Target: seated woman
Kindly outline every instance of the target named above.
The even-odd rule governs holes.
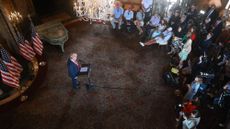
[[[160,34],[160,36],[155,37],[155,38],[150,40],[145,43],[141,42],[139,42],[141,46],[149,45],[156,44],[163,45],[167,44],[168,40],[172,37],[173,34],[172,29],[170,26],[169,28],[165,30],[165,31]]]
[[[144,26],[144,22],[145,14],[141,8],[137,13],[136,16],[136,21],[135,19],[134,23],[136,26],[139,32],[139,36],[140,35],[144,32],[143,31],[142,27]]]
[[[159,30],[162,31],[166,29],[167,25],[167,21],[163,19],[160,21],[160,23],[158,27]]]
[[[160,23],[157,27],[156,29],[152,29],[151,33],[150,34],[151,37],[149,38],[154,38],[158,36],[166,29],[167,25],[167,24],[166,20],[162,19],[160,22]]]

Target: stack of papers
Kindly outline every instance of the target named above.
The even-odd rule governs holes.
[[[88,72],[88,67],[81,67],[80,72]]]

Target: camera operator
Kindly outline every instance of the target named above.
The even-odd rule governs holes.
[[[229,117],[230,110],[230,81],[223,87],[222,98],[219,99],[222,99],[218,101],[220,101],[220,106],[222,107],[220,111],[221,116],[220,119],[219,125],[220,127],[224,127],[226,123],[228,117],[229,119],[230,115]]]

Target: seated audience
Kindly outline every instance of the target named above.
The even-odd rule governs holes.
[[[181,9],[176,7],[171,10],[172,15],[163,19],[157,13],[151,16],[152,0],[142,0],[142,8],[136,14],[135,20],[133,23],[134,15],[130,7],[124,13],[123,22],[129,32],[130,30],[130,26],[134,23],[138,30],[141,40],[140,45],[143,46],[155,44],[162,45],[166,45],[169,43],[171,50],[169,53],[171,58],[170,63],[170,67],[177,67],[178,78],[172,77],[171,78],[178,81],[178,85],[176,86],[187,84],[186,90],[181,87],[181,93],[185,93],[185,95],[179,97],[182,101],[178,107],[177,113],[179,114],[180,124],[183,129],[196,129],[200,121],[200,115],[197,109],[201,109],[213,106],[213,110],[217,106],[224,115],[217,116],[221,119],[215,123],[225,124],[230,107],[230,45],[229,28],[226,27],[224,32],[222,32],[222,28],[224,28],[224,22],[218,15],[215,6],[211,6],[203,17],[199,17],[195,4],[193,5],[186,11],[181,12]],[[119,30],[122,21],[123,10],[119,2],[117,2],[113,14],[113,19],[110,21],[114,29],[117,22]],[[227,84],[226,85],[222,88],[223,84]],[[147,18],[148,22],[145,21]]]

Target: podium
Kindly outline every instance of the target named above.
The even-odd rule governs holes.
[[[79,76],[87,76],[87,81],[89,81],[85,84],[87,91],[89,91],[94,90],[95,86],[92,84],[91,80],[90,76],[91,78],[91,65],[89,64],[82,64],[81,67],[80,71]]]

